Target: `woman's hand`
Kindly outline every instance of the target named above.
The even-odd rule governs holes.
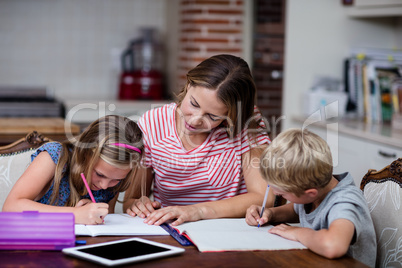
[[[262,225],[268,222],[271,216],[271,210],[266,208],[265,208],[262,216],[260,219],[260,215],[262,207],[263,206],[251,205],[247,210],[245,219],[247,223],[248,224],[252,226],[257,226],[258,224]]]
[[[142,218],[146,218],[147,217],[157,209],[161,207],[160,203],[156,201],[151,201],[148,197],[144,196],[139,199],[134,199],[133,203],[131,205],[126,211],[126,213],[134,217],[134,216],[138,216]]]
[[[106,203],[93,203],[91,200],[87,199],[82,199],[75,206],[77,209],[75,213],[75,222],[79,224],[87,224],[91,225],[98,224],[102,224],[104,221],[104,217],[108,214],[109,210],[109,205]]]
[[[181,224],[185,222],[193,221],[197,221],[202,219],[202,215],[201,208],[195,205],[188,205],[186,206],[173,206],[162,208],[153,212],[148,216],[144,222],[150,225],[160,225],[165,222],[169,220],[174,220],[170,225],[176,226]]]

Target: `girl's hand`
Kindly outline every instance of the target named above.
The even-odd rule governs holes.
[[[176,226],[181,224],[185,222],[193,221],[197,221],[202,219],[202,214],[201,209],[196,206],[190,205],[186,206],[173,206],[162,208],[153,212],[148,216],[144,222],[150,225],[160,225],[166,221],[175,219],[177,219],[170,224]]]
[[[86,224],[91,225],[98,224],[102,224],[104,220],[103,220],[106,215],[108,214],[109,210],[109,205],[106,203],[93,203],[91,200],[87,199],[83,199],[78,202],[75,207],[77,208],[77,212],[73,214],[75,214],[75,222],[79,224]]]
[[[253,226],[257,226],[258,224],[262,225],[268,222],[271,216],[271,212],[269,209],[265,208],[263,214],[261,218],[260,217],[262,206],[252,205],[247,210],[245,219],[248,225]]]
[[[93,202],[89,199],[81,199],[76,205],[75,207],[81,207],[89,203],[91,203]]]
[[[151,201],[148,197],[144,196],[139,199],[135,199],[131,205],[126,211],[126,213],[134,217],[134,216],[138,216],[142,218],[146,218],[147,217],[153,212],[161,207],[160,203],[156,201]]]

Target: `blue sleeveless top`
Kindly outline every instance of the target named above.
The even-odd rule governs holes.
[[[54,163],[57,164],[59,160],[60,155],[62,148],[61,144],[57,142],[49,142],[38,148],[36,152],[31,155],[31,161],[33,161],[40,152],[46,151],[51,157]],[[69,175],[68,171],[65,176],[61,180],[59,192],[59,199],[55,205],[60,206],[64,206],[66,203],[70,194]],[[96,191],[92,191],[94,197],[96,202],[100,202],[107,203],[113,199],[115,195],[112,190],[108,189],[103,189]],[[49,189],[40,200],[36,201],[45,204],[49,204],[50,199],[53,189],[54,184],[53,182]],[[90,199],[89,193],[81,197],[81,199]]]

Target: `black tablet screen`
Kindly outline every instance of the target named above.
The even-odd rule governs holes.
[[[125,242],[107,245],[89,248],[81,249],[79,251],[105,258],[111,260],[125,259],[126,258],[140,256],[167,251],[170,250],[165,248],[144,243],[137,241],[129,241]]]

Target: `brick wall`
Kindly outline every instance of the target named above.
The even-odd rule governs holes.
[[[180,2],[180,24],[178,61],[179,89],[181,89],[185,82],[185,74],[203,60],[211,56],[218,54],[232,54],[238,56],[242,56],[243,52],[243,44],[244,4],[244,0],[184,0]]]

